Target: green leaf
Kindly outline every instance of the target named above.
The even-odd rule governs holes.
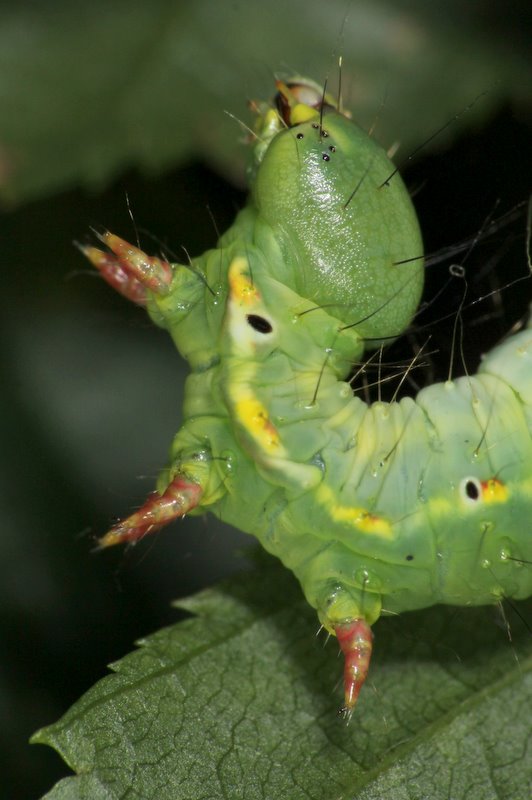
[[[437,140],[439,145],[504,102],[524,104],[531,79],[530,50],[516,9],[499,11],[487,0],[473,5],[455,2],[363,0],[346,4],[345,0],[276,0],[221,3],[216,0],[152,0],[81,1],[51,0],[45,3],[29,2],[0,6],[0,198],[18,202],[75,184],[100,187],[128,167],[136,166],[147,172],[160,171],[193,156],[204,158],[231,178],[242,180],[246,149],[237,141],[242,132],[225,110],[251,124],[246,99],[272,96],[272,74],[301,72],[336,87],[338,54],[343,55],[343,85],[346,104],[364,127],[370,128],[378,117],[377,135],[386,147],[399,140],[403,157],[484,92],[488,94]]]
[[[161,631],[138,643],[140,648],[111,667],[117,673],[102,680],[72,707],[59,722],[36,733],[32,741],[53,745],[78,775],[59,782],[45,800],[140,798],[144,800],[259,800],[285,798],[292,800],[375,800],[413,798],[485,800],[529,798],[532,781],[532,766],[526,752],[530,744],[530,700],[532,689],[532,643],[520,620],[515,621],[513,643],[509,644],[504,631],[493,624],[493,609],[437,609],[383,620],[376,626],[375,656],[369,683],[364,689],[350,726],[334,714],[341,700],[341,664],[336,643],[316,636],[317,622],[291,575],[267,559],[262,569],[178,603],[196,616]]]

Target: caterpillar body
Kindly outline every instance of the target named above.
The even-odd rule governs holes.
[[[479,605],[532,595],[532,532],[530,520],[532,489],[532,328],[526,328],[500,344],[484,358],[476,375],[423,388],[414,399],[368,404],[354,395],[347,378],[366,349],[405,330],[417,308],[423,283],[422,246],[416,215],[404,186],[384,152],[342,113],[333,99],[309,80],[300,78],[277,84],[276,108],[260,105],[251,175],[251,200],[215,248],[185,266],[150,256],[111,233],[101,235],[106,251],[89,245],[81,249],[109,283],[131,299],[146,306],[155,323],[166,328],[192,369],[185,386],[184,421],[172,444],[169,466],[159,478],[158,489],[137,512],[113,527],[100,541],[101,547],[137,540],[183,514],[210,512],[259,538],[263,546],[294,572],[325,629],[337,637],[344,656],[344,713],[350,715],[368,671],[372,646],[371,627],[383,612],[397,613],[434,604]]]

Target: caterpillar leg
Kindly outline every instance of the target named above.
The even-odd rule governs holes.
[[[368,674],[373,646],[373,636],[371,627],[380,617],[382,610],[382,599],[381,595],[368,589],[372,576],[365,570],[360,570],[359,586],[333,581],[329,578],[320,586],[319,582],[315,583],[317,591],[312,591],[312,572],[308,576],[311,580],[308,596],[317,609],[320,622],[327,631],[337,637],[339,645],[344,657],[344,704],[338,712],[349,721],[351,717],[360,692]],[[330,548],[318,557],[320,568],[325,568],[330,576],[334,577],[335,559],[334,552]]]
[[[149,496],[145,503],[135,512],[112,527],[98,542],[98,550],[117,544],[135,541],[158,530],[175,519],[183,516],[188,512],[197,507],[203,494],[203,489],[199,484],[186,479],[181,475],[177,475],[170,483],[162,494],[156,492]]]
[[[79,245],[81,251],[98,270],[104,279],[116,290],[128,299],[140,305],[146,305],[146,294],[148,290],[160,295],[166,294],[173,276],[171,264],[155,256],[149,256],[138,248],[110,232],[97,235],[99,239],[110,251],[104,251],[89,245]]]
[[[338,712],[349,720],[352,714],[359,694],[368,674],[372,650],[373,636],[370,626],[363,618],[333,626],[344,657],[344,705]]]

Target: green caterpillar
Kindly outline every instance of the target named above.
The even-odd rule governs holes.
[[[485,356],[477,375],[426,387],[413,399],[369,405],[354,395],[346,379],[366,349],[405,330],[418,306],[423,280],[422,246],[417,219],[408,195],[386,154],[311,81],[299,78],[277,85],[276,108],[258,105],[257,136],[250,173],[252,197],[215,248],[185,266],[151,257],[111,233],[101,235],[106,251],[88,245],[82,250],[112,286],[147,308],[155,323],[166,328],[192,369],[186,384],[183,424],[173,442],[169,466],[159,478],[158,489],[137,512],[113,527],[101,540],[101,547],[137,540],[184,513],[208,511],[254,535],[294,573],[324,627],[338,638],[344,657],[345,714],[350,716],[368,670],[372,646],[371,626],[383,612],[397,613],[434,604],[479,605],[532,595],[532,534],[530,523],[532,488],[532,329],[513,335]]]

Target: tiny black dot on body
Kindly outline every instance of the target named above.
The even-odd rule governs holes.
[[[409,561],[415,560],[414,559],[414,555],[410,554],[406,556],[406,560]]]

